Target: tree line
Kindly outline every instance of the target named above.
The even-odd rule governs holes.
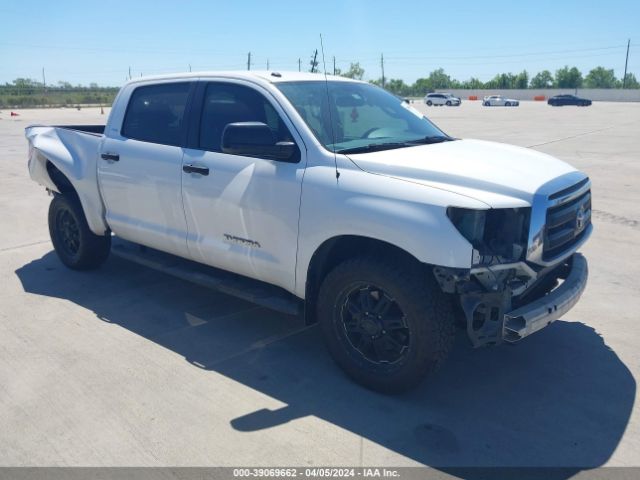
[[[401,79],[388,78],[383,82],[381,77],[371,82],[401,96],[421,96],[434,90],[453,89],[535,89],[566,88],[570,89],[581,88],[620,88],[624,85],[622,79],[615,78],[614,69],[607,69],[601,66],[592,69],[585,76],[575,67],[566,66],[559,69],[553,74],[548,70],[544,70],[531,77],[526,70],[516,74],[510,73],[501,73],[494,76],[491,80],[484,82],[474,77],[464,81],[460,81],[450,76],[441,68],[434,70],[426,77],[419,78],[412,84],[407,84]],[[335,73],[346,77],[360,79],[364,78],[364,69],[357,62],[351,64],[350,68],[344,72],[340,71]],[[640,84],[633,73],[627,73],[625,84],[625,88],[640,89]]]
[[[526,70],[516,74],[510,73],[501,73],[494,76],[491,80],[484,82],[475,77],[462,81],[453,78],[440,68],[430,72],[428,76],[419,78],[412,84],[407,84],[401,79],[388,78],[372,80],[371,83],[382,86],[389,91],[401,96],[422,96],[429,92],[447,89],[506,89],[591,88],[621,88],[624,82],[615,76],[613,69],[607,69],[601,66],[595,67],[584,76],[576,67],[565,66],[552,73],[548,70],[544,70],[531,77]],[[17,78],[13,82],[0,85],[0,107],[71,106],[82,104],[111,105],[119,87],[102,87],[93,82],[87,86],[77,85],[73,86],[69,82],[61,81],[54,85],[46,85],[33,79]],[[334,74],[350,78],[363,80],[365,71],[358,62],[354,62],[347,70],[335,69]],[[627,73],[624,88],[635,89],[640,88],[640,84],[633,73]],[[314,58],[311,63],[311,71],[317,71],[317,62]]]
[[[77,85],[73,86],[68,82],[61,81],[54,85],[46,85],[33,79],[23,78],[17,78],[13,82],[0,85],[0,108],[13,107],[18,108],[44,106],[73,106],[83,104],[110,105],[113,101],[118,91],[118,87],[102,87],[93,82],[89,86]]]

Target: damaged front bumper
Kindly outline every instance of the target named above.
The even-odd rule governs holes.
[[[588,277],[588,265],[585,257],[576,252],[572,257],[570,269],[566,278],[559,286],[543,297],[504,314],[502,337],[504,341],[513,343],[545,327],[569,311],[577,302],[581,296],[586,286]]]
[[[588,268],[586,258],[579,253],[575,253],[559,264],[547,270],[534,272],[525,262],[474,269],[465,274],[444,269],[436,269],[436,277],[444,291],[458,294],[469,338],[475,347],[498,344],[504,342],[513,343],[540,330],[565,314],[576,304],[586,287],[588,276]]]

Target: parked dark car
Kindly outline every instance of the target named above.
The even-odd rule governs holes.
[[[563,106],[567,105],[582,106],[589,106],[593,103],[591,100],[578,97],[574,95],[566,94],[562,95],[557,95],[548,99],[548,105],[555,106]]]

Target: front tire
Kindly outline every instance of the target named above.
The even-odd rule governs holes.
[[[103,236],[95,235],[89,228],[79,200],[74,194],[55,194],[49,208],[48,219],[50,236],[55,250],[62,263],[73,270],[88,270],[97,268],[106,260],[109,254],[111,245],[111,237],[110,232]]]
[[[486,107],[490,106],[490,103],[487,101],[486,101],[482,104]]]
[[[343,262],[327,275],[320,289],[318,300],[318,317],[325,342],[333,358],[350,377],[367,388],[388,393],[406,390],[418,384],[426,374],[438,367],[444,360],[452,346],[455,334],[455,323],[452,305],[444,295],[428,272],[416,265],[401,266],[397,263],[383,261],[370,257],[360,257]]]
[[[432,106],[433,104],[431,100],[428,100],[426,103],[427,106]]]

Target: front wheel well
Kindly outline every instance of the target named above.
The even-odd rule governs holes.
[[[397,264],[402,265],[408,269],[427,269],[427,265],[422,263],[414,256],[405,250],[390,243],[373,238],[354,235],[343,235],[326,240],[314,253],[308,266],[305,289],[305,323],[310,324],[315,323],[316,299],[321,284],[326,275],[337,266],[348,259],[360,256],[370,256],[381,259],[389,260]]]

